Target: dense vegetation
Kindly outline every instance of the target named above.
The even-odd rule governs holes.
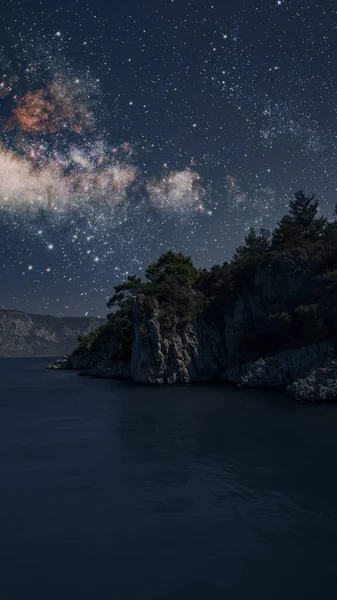
[[[113,333],[121,355],[127,359],[131,353],[133,308],[137,297],[141,295],[149,309],[156,305],[163,329],[168,330],[181,327],[196,320],[201,315],[216,325],[220,323],[225,308],[233,303],[238,297],[252,291],[255,275],[259,265],[270,263],[282,254],[292,258],[296,268],[310,270],[319,275],[319,287],[313,290],[296,306],[270,314],[252,324],[243,341],[253,356],[258,353],[262,345],[268,353],[287,346],[294,337],[304,343],[337,338],[337,315],[336,310],[337,288],[337,212],[330,222],[324,217],[319,215],[319,205],[314,196],[307,196],[300,190],[291,202],[288,214],[283,217],[273,231],[251,229],[242,244],[237,249],[231,261],[213,267],[209,270],[195,268],[190,257],[168,251],[146,269],[144,279],[130,275],[127,280],[115,286],[115,292],[107,304],[110,311],[108,325],[79,338],[80,350],[89,350]]]

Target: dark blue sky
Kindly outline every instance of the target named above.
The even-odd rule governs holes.
[[[327,216],[331,215],[336,201],[336,49],[337,8],[333,0],[317,4],[300,0],[221,1],[193,0],[107,1],[8,1],[1,17],[0,115],[2,120],[0,159],[0,307],[58,314],[105,314],[105,301],[115,283],[129,273],[138,273],[162,252],[171,249],[189,253],[199,267],[227,260],[250,226],[273,228],[297,189],[316,193]]]

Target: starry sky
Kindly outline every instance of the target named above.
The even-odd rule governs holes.
[[[250,227],[273,228],[286,209],[293,194],[298,188],[317,195],[323,213],[331,217],[337,198],[337,100],[337,1],[312,2],[305,0],[126,0],[15,0],[2,3],[0,20],[0,307],[59,315],[104,316],[113,285],[130,274],[141,274],[147,264],[169,249],[190,254],[199,268],[228,260]]]

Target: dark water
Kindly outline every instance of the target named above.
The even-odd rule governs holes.
[[[48,590],[44,597],[134,599],[294,599],[337,599],[337,406],[318,407],[294,405],[283,396],[213,387],[146,388],[118,382],[81,378],[70,372],[44,371],[45,359],[0,359],[0,598],[21,599]]]

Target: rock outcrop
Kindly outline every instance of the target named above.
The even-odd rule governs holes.
[[[0,356],[51,356],[62,355],[72,349],[77,343],[77,335],[88,333],[102,323],[100,319],[85,317],[69,317],[59,318],[48,315],[30,314],[19,311],[9,310],[0,310]]]
[[[91,359],[88,353],[84,352],[80,354],[76,354],[75,352],[69,352],[62,358],[57,360],[49,365],[48,368],[56,370],[72,370],[89,369],[91,364]]]
[[[263,264],[258,267],[250,292],[242,295],[224,309],[219,325],[215,326],[202,315],[193,323],[180,327],[174,322],[167,333],[161,325],[161,309],[157,301],[153,300],[151,309],[144,310],[144,301],[142,297],[138,298],[134,310],[134,339],[131,363],[131,375],[133,380],[144,383],[187,383],[220,380],[225,369],[232,365],[239,366],[246,361],[249,354],[242,339],[250,331],[252,324],[261,321],[270,313],[275,313],[285,310],[291,310],[306,300],[313,301],[319,284],[319,277],[313,271],[298,267],[288,255],[281,254],[268,264]]]
[[[291,384],[287,389],[287,393],[298,401],[303,402],[328,402],[337,400],[337,356],[336,355],[325,361],[324,365],[317,368],[312,369],[306,377],[298,379]]]
[[[302,377],[306,376],[316,367],[325,365],[328,360],[335,356],[335,351],[332,345],[328,341],[307,346],[301,347],[297,349],[281,352],[273,356],[262,358],[252,362],[225,370],[222,380],[234,384],[240,387],[252,388],[283,389]]]
[[[139,383],[170,384],[211,381],[220,377],[224,352],[222,336],[216,330],[210,332],[210,328],[200,321],[180,327],[178,323],[174,323],[169,332],[164,332],[161,320],[161,311],[157,301],[153,299],[151,309],[144,309],[144,298],[139,297],[135,303],[133,324],[134,330],[134,339],[131,360],[131,376],[134,381]]]
[[[282,348],[282,340],[272,340],[275,352],[265,349],[260,358],[250,350],[245,341],[257,323],[263,325],[268,316],[282,313],[289,314],[302,304],[310,305],[315,302],[320,293],[321,278],[308,267],[308,263],[304,259],[296,262],[287,254],[278,254],[266,263],[261,263],[257,268],[247,291],[232,295],[218,312],[216,322],[203,311],[193,320],[178,319],[172,311],[167,316],[167,305],[159,303],[155,296],[138,295],[134,303],[131,326],[133,330],[129,359],[120,359],[118,342],[114,339],[113,328],[90,351],[75,352],[54,368],[72,368],[85,370],[86,374],[103,377],[129,378],[138,383],[151,384],[182,384],[200,382],[222,381],[244,387],[288,389],[288,393],[300,401],[329,400],[337,398],[337,386],[334,382],[337,375],[337,356],[333,345],[328,341],[317,341],[313,338],[312,343],[303,343],[303,339],[287,338],[286,349]]]

